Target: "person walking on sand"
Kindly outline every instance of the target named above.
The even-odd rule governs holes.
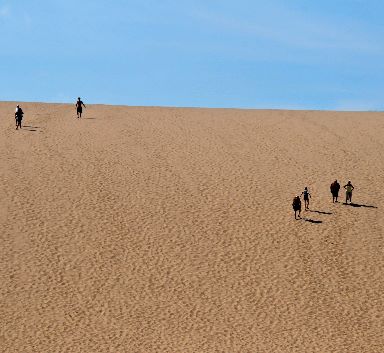
[[[333,203],[338,202],[338,196],[340,188],[340,184],[339,184],[336,179],[330,186],[330,190],[332,194],[333,199]]]
[[[81,118],[82,112],[82,107],[86,108],[85,104],[82,102],[80,97],[78,97],[78,99],[76,103],[77,114],[77,118]]]
[[[352,191],[354,190],[354,186],[351,183],[351,181],[347,181],[349,182],[343,187],[346,189],[346,202],[345,202],[347,205],[348,201],[349,200],[351,204],[352,202]]]
[[[303,195],[304,196],[305,210],[308,210],[309,208],[309,199],[311,196],[309,192],[307,187],[305,187],[305,188],[301,195]]]
[[[21,124],[23,116],[24,113],[19,105],[17,105],[15,112],[16,129],[16,131],[19,127],[21,130]]]
[[[296,215],[298,211],[298,217],[301,218],[300,214],[301,212],[301,203],[300,196],[295,196],[293,200],[292,205],[294,211],[295,219],[297,219],[297,217]]]

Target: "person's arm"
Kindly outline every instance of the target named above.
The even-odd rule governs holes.
[[[84,107],[85,109],[86,107],[84,103],[83,102],[82,104]]]

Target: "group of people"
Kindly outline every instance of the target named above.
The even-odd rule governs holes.
[[[311,194],[310,194],[307,186],[304,190],[299,196],[294,197],[292,204],[296,220],[297,216],[301,219],[301,196],[303,196],[304,203],[305,207],[305,211],[309,209],[309,199],[311,198]],[[340,187],[340,185],[336,179],[330,186],[330,190],[332,195],[333,203],[338,202],[338,198]],[[21,129],[21,124],[23,117],[24,112],[18,104],[15,111],[16,129]],[[344,184],[344,189],[346,189],[346,205],[348,202],[352,203],[352,192],[354,188],[350,180],[345,186]],[[79,96],[76,104],[77,118],[81,118],[82,114],[82,107],[87,108]]]
[[[304,190],[299,196],[294,197],[292,205],[294,211],[295,219],[297,219],[297,215],[301,219],[301,196],[303,196],[305,206],[305,210],[309,210],[309,199],[311,198],[311,194],[310,194],[307,186]],[[338,202],[339,191],[341,187],[336,179],[330,186],[330,190],[332,195],[333,203]],[[349,182],[343,187],[346,191],[346,199],[345,203],[348,204],[348,200],[352,204],[352,191],[354,190],[354,186],[351,183],[351,181],[347,181]]]
[[[16,126],[16,130],[20,128],[21,130],[22,125],[21,125],[24,113],[20,105],[17,105],[15,112],[15,118]],[[77,114],[77,118],[81,118],[82,114],[82,109],[83,107],[86,108],[85,104],[82,101],[80,97],[78,97],[78,99],[75,105],[76,107]]]

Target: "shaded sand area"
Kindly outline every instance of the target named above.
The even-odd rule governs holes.
[[[384,352],[384,115],[379,113],[355,113],[152,108],[88,106],[81,120],[76,118],[74,105],[22,104],[25,114],[23,131],[14,131],[14,103],[0,103],[0,352],[24,353],[217,352],[261,353],[316,352],[359,353]],[[332,203],[328,185],[336,178],[344,185],[349,178],[354,185],[353,206]],[[308,185],[312,196],[309,212],[303,212],[304,220],[295,221],[291,207],[292,197],[303,190]]]

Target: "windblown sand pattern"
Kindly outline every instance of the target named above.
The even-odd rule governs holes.
[[[219,352],[382,353],[384,348],[384,115],[380,113],[355,113],[111,107],[107,106],[88,106],[82,119],[77,119],[74,105],[22,104],[25,114],[23,130],[15,131],[13,116],[15,103],[0,103],[0,352],[19,353]],[[332,203],[329,185],[336,177],[343,186],[350,179],[354,185],[353,206]],[[312,195],[309,212],[302,212],[304,220],[294,221],[291,201],[307,185]]]

